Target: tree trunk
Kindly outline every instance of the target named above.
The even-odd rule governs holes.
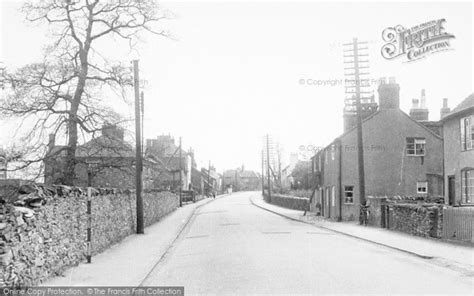
[[[76,153],[78,140],[77,127],[78,123],[77,118],[78,111],[82,96],[84,91],[88,69],[88,64],[87,59],[88,51],[82,49],[80,54],[81,64],[81,69],[75,93],[71,103],[71,108],[69,112],[68,127],[68,143],[65,166],[64,175],[64,184],[66,185],[73,186],[75,179]]]

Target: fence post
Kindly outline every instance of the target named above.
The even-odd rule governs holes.
[[[86,255],[87,263],[91,263],[91,231],[92,223],[91,206],[91,202],[92,188],[88,186],[87,191],[87,210],[86,214],[87,218],[87,246]]]

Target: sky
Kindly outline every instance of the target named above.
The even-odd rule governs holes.
[[[343,79],[342,44],[351,41],[354,37],[368,42],[371,79],[394,76],[400,85],[401,109],[408,113],[412,98],[419,98],[421,89],[425,89],[431,120],[438,120],[443,97],[448,98],[450,108],[454,107],[473,92],[473,3],[429,2],[302,2],[264,1],[162,2],[162,7],[173,12],[176,17],[161,24],[174,35],[173,39],[153,36],[148,38],[132,53],[112,43],[102,45],[101,50],[105,56],[126,62],[135,59],[140,59],[140,77],[147,82],[143,88],[145,95],[145,138],[152,138],[162,134],[172,134],[176,139],[182,137],[184,147],[194,149],[199,166],[207,166],[209,159],[219,172],[240,166],[259,171],[263,136],[269,133],[282,148],[285,159],[292,152],[300,152],[300,146],[326,146],[343,131],[342,115],[344,95],[344,85],[309,85],[300,81],[335,81]],[[403,59],[386,60],[381,56],[382,32],[385,28],[399,25],[410,27],[441,18],[446,19],[445,30],[456,37],[450,41],[452,50],[435,53],[415,62],[406,63]],[[40,60],[42,47],[50,42],[44,27],[32,26],[23,22],[24,16],[18,10],[22,2],[1,0],[0,43],[0,59],[7,67],[12,68]],[[0,145],[14,142],[17,138],[12,132],[17,122],[0,119]],[[133,117],[133,106],[111,98],[107,98],[118,111]]]

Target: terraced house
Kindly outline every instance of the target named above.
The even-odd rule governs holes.
[[[366,196],[392,196],[399,195],[410,196],[421,195],[435,199],[443,196],[443,137],[434,130],[429,128],[421,121],[411,117],[399,109],[399,85],[392,79],[388,81],[383,80],[378,89],[379,99],[379,108],[362,121]],[[357,128],[353,127],[346,131],[313,157],[313,169],[316,180],[316,189],[313,207],[319,202],[321,206],[321,212],[325,217],[341,220],[357,220],[359,215],[359,193]]]

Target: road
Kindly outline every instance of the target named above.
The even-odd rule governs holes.
[[[177,240],[163,259],[150,273],[142,284],[144,286],[185,286],[185,295],[196,294],[321,294],[348,293],[366,294],[370,293],[385,294],[472,294],[474,285],[473,278],[433,264],[427,260],[380,246],[287,219],[263,210],[252,205],[248,198],[256,192],[233,194],[216,200],[200,208]]]

